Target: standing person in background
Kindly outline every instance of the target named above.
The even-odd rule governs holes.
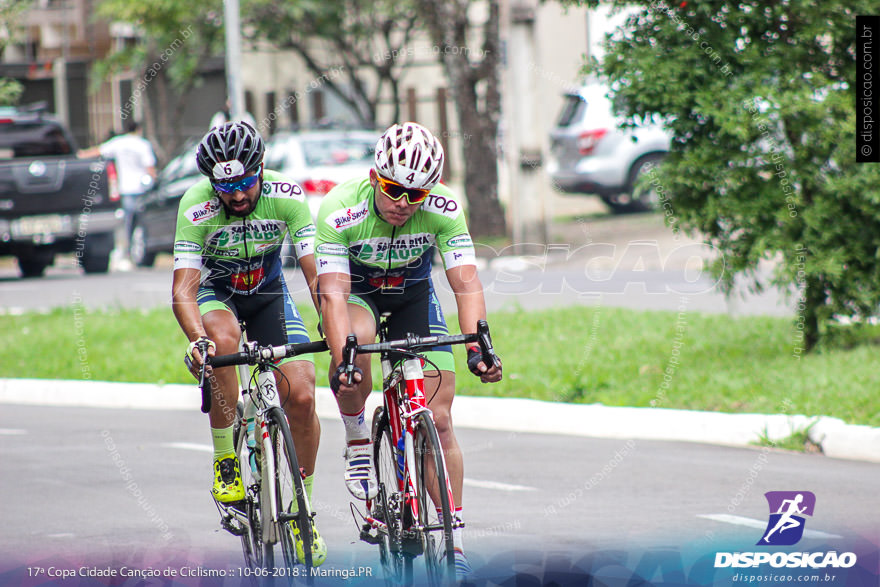
[[[231,112],[231,103],[229,99],[227,99],[224,108],[214,114],[209,124],[209,129],[217,127],[232,121]],[[245,122],[257,129],[257,125],[253,117],[249,112],[245,111],[241,117],[240,121]]]
[[[124,239],[117,239],[117,243],[125,243],[124,250],[128,250],[128,243],[132,226],[132,220],[138,197],[147,190],[156,176],[156,158],[150,142],[142,136],[140,125],[134,121],[127,121],[125,134],[113,137],[100,145],[79,151],[78,156],[84,158],[101,156],[106,159],[113,159],[117,168],[119,189],[125,215]]]

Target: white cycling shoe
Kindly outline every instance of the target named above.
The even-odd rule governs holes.
[[[346,461],[345,482],[348,489],[355,498],[362,500],[374,498],[379,493],[373,466],[372,444],[348,445],[344,455]]]

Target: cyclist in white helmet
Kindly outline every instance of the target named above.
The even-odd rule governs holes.
[[[475,254],[461,204],[451,190],[440,183],[445,155],[439,141],[424,126],[409,122],[389,127],[376,144],[375,164],[368,178],[350,180],[334,188],[324,198],[317,219],[316,256],[323,327],[331,351],[330,380],[343,420],[347,442],[345,481],[350,492],[359,499],[375,497],[377,490],[369,432],[365,419],[365,401],[372,390],[369,355],[358,355],[353,381],[347,381],[340,367],[345,338],[354,332],[361,344],[375,341],[380,313],[390,311],[389,332],[390,339],[404,338],[407,332],[425,336],[449,333],[431,281],[431,268],[436,247],[441,253],[448,280],[456,299],[461,333],[475,333],[478,320],[486,318],[485,302],[475,263]],[[457,516],[461,514],[463,469],[462,455],[453,430],[451,408],[455,391],[454,362],[450,346],[427,353],[427,357],[440,371],[440,378],[435,371],[426,371],[425,389],[446,456]],[[484,365],[477,345],[468,349],[468,367],[486,383],[502,379],[501,367]],[[455,528],[456,568],[462,576],[471,571],[461,549],[461,527]]]

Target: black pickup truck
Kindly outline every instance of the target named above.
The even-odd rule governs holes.
[[[23,277],[39,277],[53,262],[57,253],[73,253],[86,273],[106,273],[115,241],[114,235],[123,222],[120,197],[116,185],[116,171],[113,163],[99,159],[78,159],[75,141],[69,131],[56,119],[37,108],[31,110],[0,107],[0,256],[16,256]]]

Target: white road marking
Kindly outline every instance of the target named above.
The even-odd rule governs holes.
[[[211,445],[181,442],[176,442],[172,443],[166,443],[161,446],[171,448],[175,448],[179,449],[196,451],[201,452],[213,452],[213,448]]]
[[[521,491],[537,491],[535,487],[489,481],[469,479],[465,478],[463,482],[465,486],[476,487],[486,489],[512,492]],[[209,445],[203,444],[180,442],[162,444],[164,447],[203,452],[213,452],[213,447]]]
[[[27,434],[27,431],[22,429],[10,429],[0,428],[0,436],[5,435],[22,435]]]
[[[49,538],[70,538],[75,537],[75,534],[71,533],[58,533],[54,534],[50,534],[46,536]]]
[[[706,515],[698,515],[697,517],[725,523],[744,526],[764,530],[767,526],[767,521],[765,521],[739,516],[724,514],[708,514]],[[806,529],[803,534],[804,537],[818,539],[842,539],[842,536],[827,533],[819,531]]]
[[[512,492],[517,491],[537,491],[538,488],[527,486],[490,481],[478,480],[465,478],[462,483],[466,486],[475,487],[486,489]]]

